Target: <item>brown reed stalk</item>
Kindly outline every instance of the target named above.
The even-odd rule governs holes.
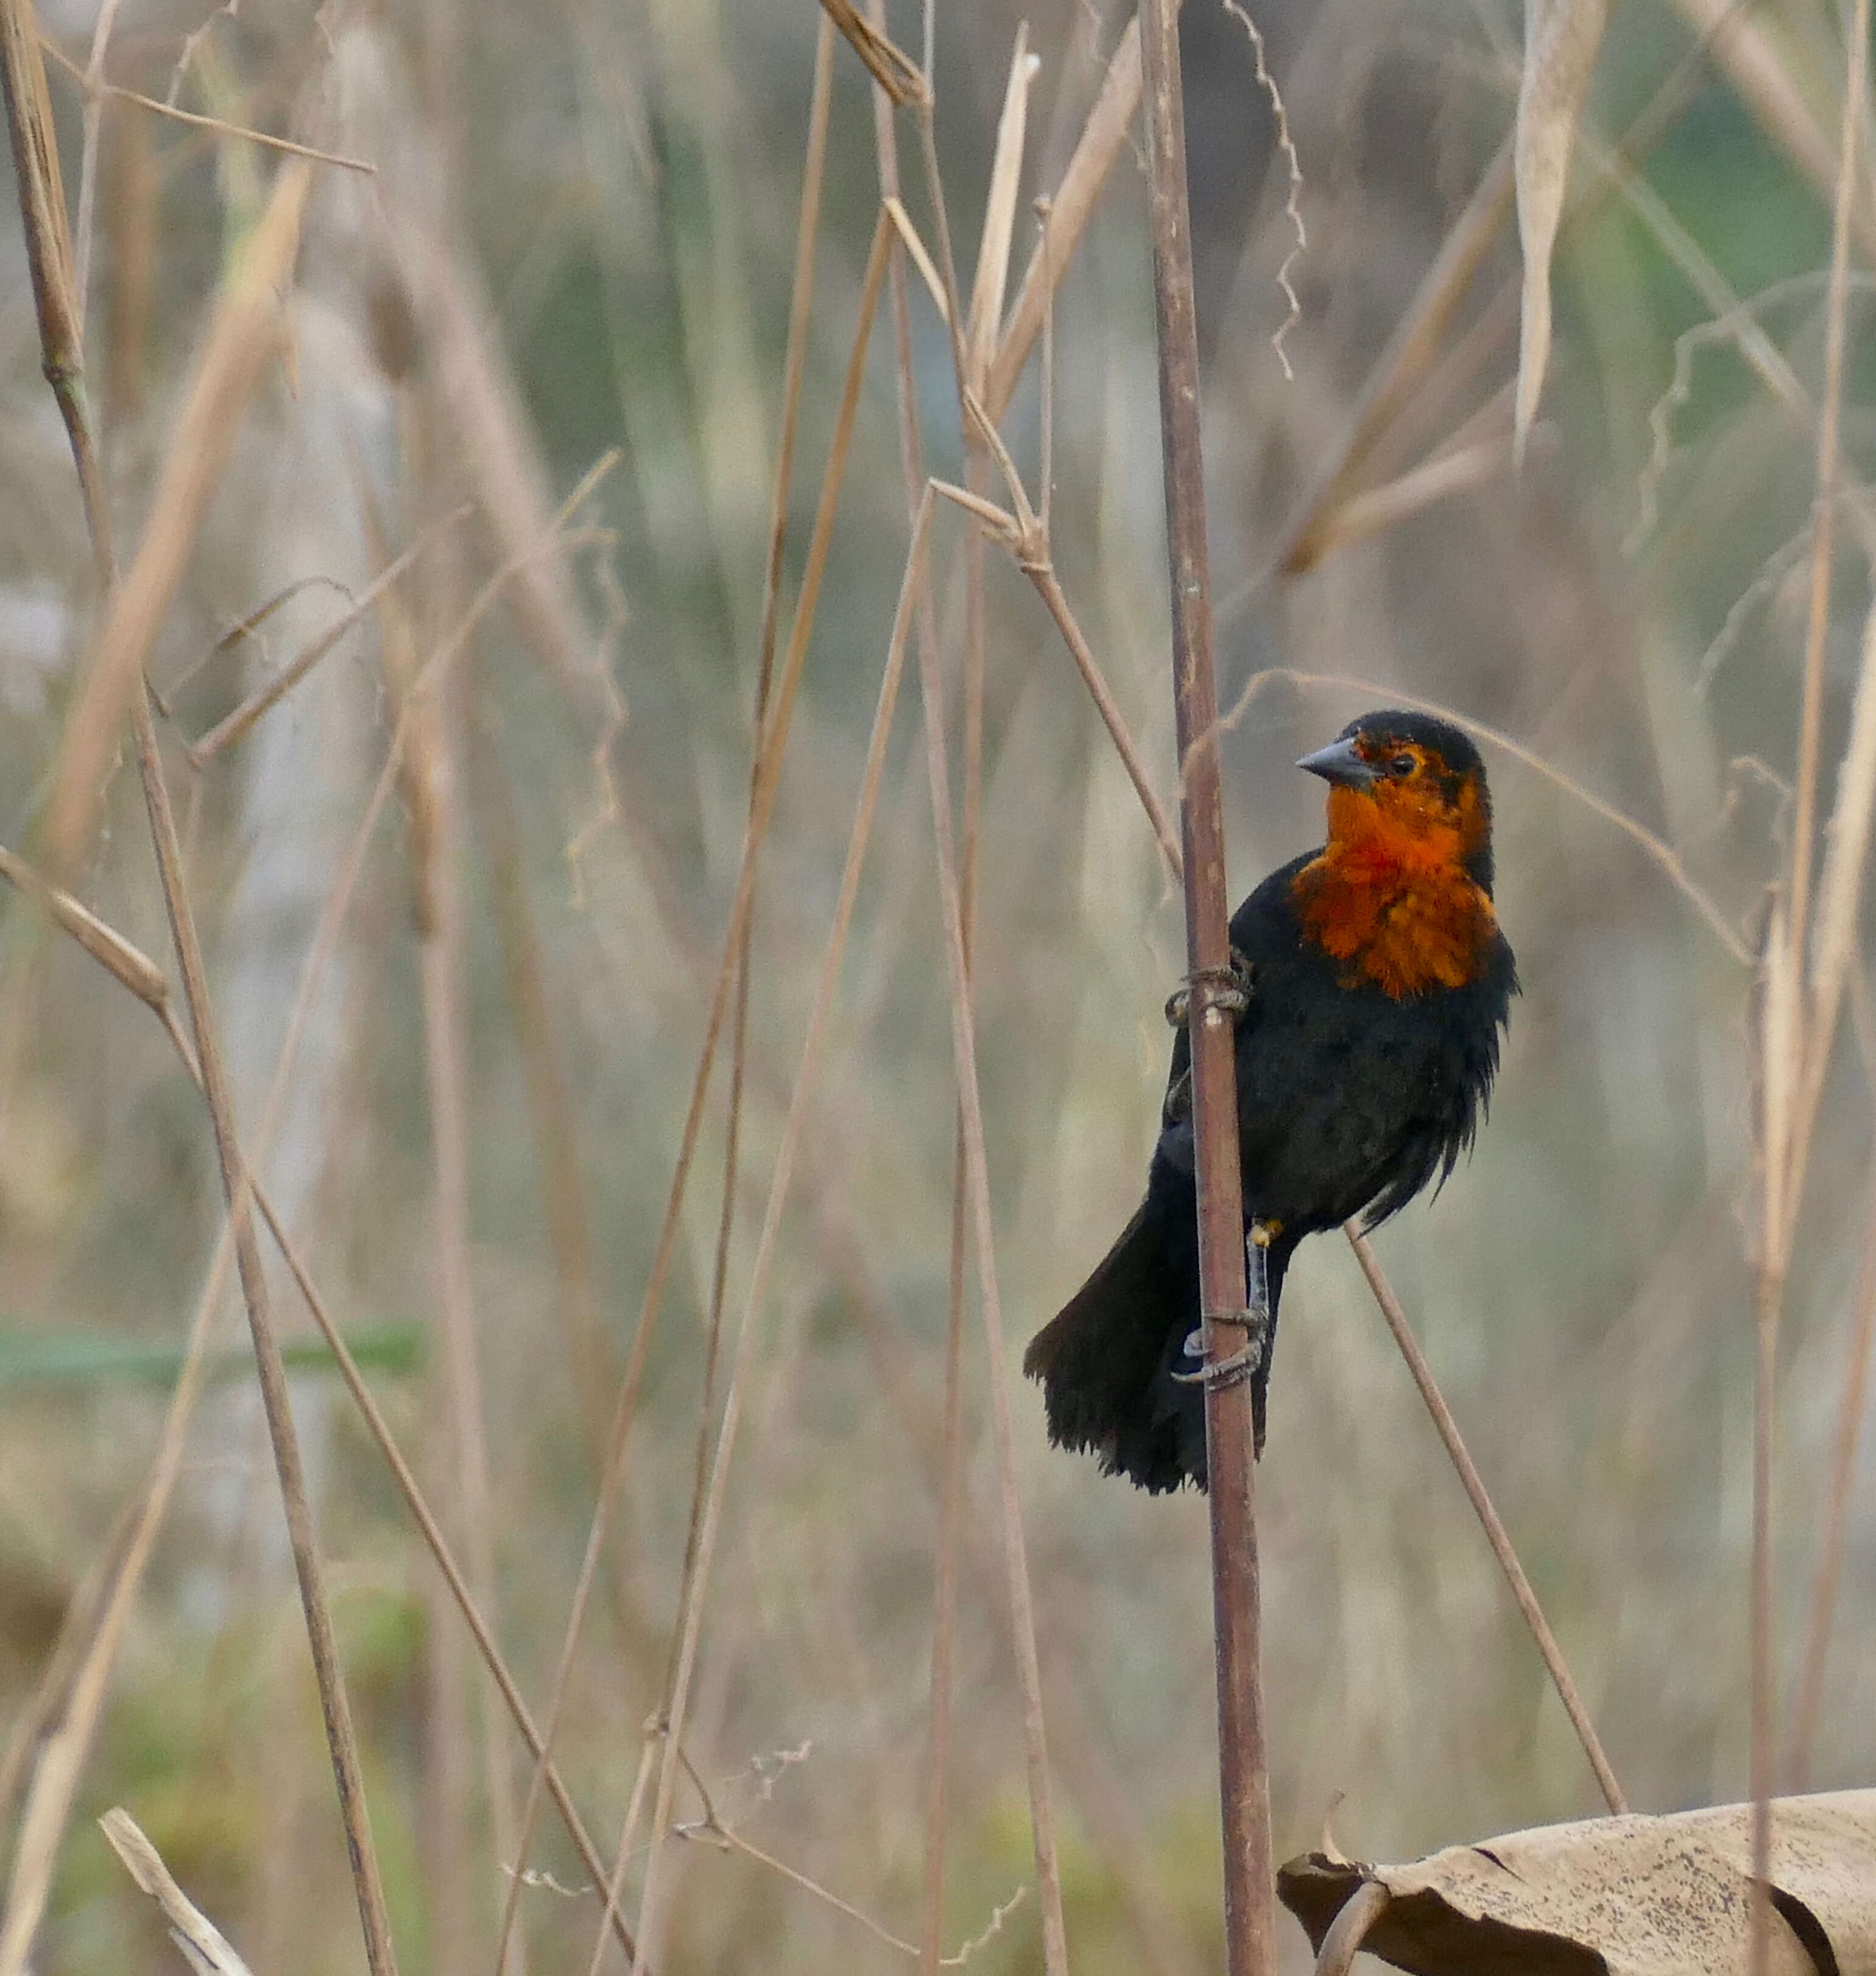
[[[1190,1024],[1201,1299],[1208,1365],[1226,1361],[1246,1343],[1246,1282],[1236,1093],[1234,1027],[1213,997],[1229,973],[1225,860],[1200,414],[1200,387],[1177,8],[1173,0],[1144,0],[1141,41],[1168,545],[1173,683],[1180,752],[1187,951],[1192,984]],[[1205,1385],[1209,1505],[1214,1599],[1227,1965],[1232,1976],[1268,1976],[1275,1955],[1269,1809],[1259,1653],[1259,1584],[1249,1381]]]

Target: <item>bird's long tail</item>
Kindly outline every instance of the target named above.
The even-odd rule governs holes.
[[[1190,1480],[1204,1486],[1205,1460],[1203,1408],[1199,1391],[1172,1382],[1169,1373],[1198,1310],[1197,1285],[1182,1265],[1177,1243],[1167,1241],[1164,1207],[1150,1197],[1079,1291],[1032,1342],[1025,1356],[1024,1372],[1043,1385],[1049,1437],[1061,1447],[1094,1453],[1105,1472],[1120,1474],[1154,1493],[1175,1489]]]
[[[1203,1386],[1174,1375],[1196,1371],[1197,1362],[1184,1348],[1201,1321],[1196,1242],[1191,1201],[1170,1202],[1150,1194],[1080,1291],[1029,1343],[1023,1371],[1043,1386],[1049,1437],[1058,1446],[1094,1453],[1105,1473],[1121,1474],[1154,1494],[1174,1490],[1190,1481],[1203,1490],[1207,1476]],[[1268,1347],[1252,1386],[1256,1440],[1262,1451],[1269,1358]],[[1273,1253],[1269,1279],[1272,1332],[1286,1252]]]

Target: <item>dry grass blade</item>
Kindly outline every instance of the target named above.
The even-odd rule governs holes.
[[[884,202],[885,209],[902,244],[910,256],[943,324],[950,328],[949,308],[942,281],[929,252],[897,196],[888,195]]]
[[[198,1976],[250,1976],[246,1964],[211,1922],[184,1895],[154,1846],[127,1811],[117,1806],[104,1814],[98,1824],[137,1887],[155,1902],[177,1945]]]
[[[813,1097],[840,967],[877,804],[931,512],[927,501],[910,545],[884,667],[842,877],[777,1156],[765,1217],[752,1261],[743,1318],[730,1371],[704,1510],[698,1530],[694,1575],[682,1618],[653,1810],[653,1838],[636,1930],[641,1946],[655,1938],[662,1888],[663,1839],[670,1828],[686,1714],[730,1466],[748,1389],[780,1224],[808,1109]],[[606,1941],[602,1928],[591,1965],[596,1972]]]
[[[274,1212],[265,1192],[256,1186],[254,1197],[367,1424],[532,1755],[585,1866],[596,1882],[604,1876],[602,1863],[441,1530],[345,1342],[288,1233]],[[379,818],[400,777],[416,694],[441,679],[514,571],[498,571],[409,683],[383,765],[311,944],[266,1105],[260,1141],[263,1151],[272,1140],[317,985],[337,942],[349,902],[357,890]],[[615,464],[618,455],[608,453],[585,476],[550,524],[558,532]],[[212,1295],[204,1301],[205,1313],[218,1295],[229,1256],[225,1238],[211,1279]],[[199,1076],[182,1032],[169,1016],[169,1032],[192,1075]],[[614,1935],[628,1957],[634,1945],[622,1920],[614,1918]],[[173,1401],[173,1413],[184,1418],[187,1409]]]
[[[109,540],[105,492],[91,439],[83,387],[83,300],[75,269],[63,183],[32,0],[0,0],[0,92],[5,97],[28,259],[41,336],[42,363],[71,443],[88,522],[94,539]]]
[[[895,104],[903,106],[921,104],[929,98],[927,84],[922,71],[880,30],[860,15],[851,0],[822,0],[823,10],[850,44],[877,83]]]
[[[1607,18],[1608,0],[1525,0],[1525,46],[1516,127],[1516,180],[1523,272],[1520,344],[1513,444],[1520,464],[1532,430],[1549,360],[1551,341],[1551,258],[1567,192],[1576,127]]]
[[[3,74],[14,158],[36,304],[43,333],[48,377],[60,366],[81,367],[82,321],[64,195],[32,0],[0,0],[0,76]]]
[[[1370,1242],[1352,1220],[1344,1229],[1368,1283],[1406,1362],[1542,1658],[1611,1813],[1625,1813],[1627,1803],[1558,1644],[1475,1464]]]
[[[138,700],[143,672],[190,559],[198,530],[265,362],[278,343],[278,290],[291,276],[311,179],[310,167],[297,161],[281,170],[267,206],[218,298],[181,409],[172,426],[142,543],[112,598],[62,739],[45,825],[48,866],[55,875],[70,872],[82,853],[91,817],[126,718]]]
[[[996,453],[1017,511],[1014,515],[979,494],[941,479],[931,482],[933,491],[982,522],[1010,552],[1019,568],[1031,581],[1054,620],[1130,779],[1170,872],[1177,878],[1183,871],[1183,857],[1172,822],[1153,787],[1144,761],[1074,614],[1052,562],[1045,531],[1030,504],[999,437],[986,417],[979,427]]]
[[[182,1435],[199,1380],[201,1352],[231,1247],[238,1263],[329,1744],[373,1976],[388,1976],[395,1968],[381,1884],[370,1839],[349,1702],[340,1673],[285,1376],[248,1209],[253,1188],[237,1138],[209,999],[201,951],[182,877],[179,852],[146,691],[134,697],[132,711],[138,758],[163,887],[196,1041],[196,1059],[211,1117],[230,1213],[166,1428],[138,1539],[146,1556],[179,1460]],[[341,913],[361,869],[369,826],[356,838],[351,860],[314,938],[269,1100],[262,1141],[270,1141],[285,1088],[285,1073],[311,1000],[311,987],[336,938]],[[513,563],[497,571],[425,664],[416,683],[419,688],[439,679],[515,570]],[[555,532],[616,460],[607,454],[589,472],[552,525]],[[372,813],[381,805],[400,760],[410,712],[402,712]],[[111,1655],[97,1653],[91,1719],[94,1720]],[[135,1576],[127,1570],[115,1622],[120,1630]],[[0,1958],[0,1976],[14,1974]]]
[[[1019,24],[997,136],[966,329],[966,372],[973,390],[982,394],[997,344],[1020,187],[1029,94],[1041,60],[1029,51],[1027,23]]]
[[[943,695],[936,651],[921,643],[920,662],[928,773],[950,990],[953,1050],[967,1157],[966,1164],[1002,1509],[1012,1627],[1022,1696],[1025,1752],[1032,1835],[1042,1915],[1045,1965],[1051,1976],[1066,1976],[1067,1948],[1048,1767],[1045,1741],[1032,1599],[1018,1494],[980,1101],[977,1079],[976,1039],[958,878],[953,854],[953,829],[944,741]],[[920,511],[922,522],[930,514],[930,496]]]
[[[981,394],[992,420],[1001,420],[1033,345],[1042,333],[1057,288],[1073,260],[1075,248],[1091,216],[1097,199],[1124,147],[1140,100],[1141,85],[1140,25],[1137,17],[1129,21],[1107,68],[1101,87],[1060,183],[1048,199],[1048,213]]]
[[[104,922],[69,893],[49,884],[31,866],[4,847],[0,847],[0,876],[40,904],[51,917],[140,1000],[159,1013],[167,1005],[168,980],[154,961]]]

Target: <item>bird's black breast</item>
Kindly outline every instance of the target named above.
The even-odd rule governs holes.
[[[1366,1211],[1371,1224],[1391,1214],[1437,1177],[1443,1179],[1470,1142],[1489,1095],[1516,974],[1509,946],[1497,935],[1474,981],[1394,999],[1377,985],[1347,981],[1341,965],[1305,937],[1291,898],[1291,885],[1307,855],[1272,873],[1241,906],[1230,924],[1233,944],[1251,964],[1250,1003],[1236,1029],[1236,1067],[1246,1219],[1282,1222],[1284,1245]],[[1186,1033],[1177,1036],[1161,1136],[1154,1161],[1154,1191],[1189,1189],[1193,1171]]]

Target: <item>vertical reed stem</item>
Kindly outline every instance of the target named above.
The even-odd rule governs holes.
[[[1141,19],[1177,723],[1189,963],[1200,1279],[1208,1361],[1229,1358],[1242,1344],[1246,1297],[1233,1025],[1206,983],[1223,979],[1230,961],[1199,408],[1199,382],[1176,0],[1145,0]],[[1259,1658],[1259,1590],[1249,1383],[1241,1381],[1205,1389],[1216,1654],[1227,1963],[1229,1976],[1266,1976],[1274,1959],[1271,1839]]]

